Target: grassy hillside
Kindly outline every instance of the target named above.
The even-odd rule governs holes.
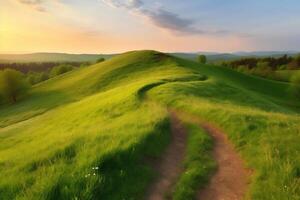
[[[39,85],[35,86],[29,95],[29,98],[25,99],[18,104],[13,106],[2,105],[0,108],[1,109],[0,118],[0,127],[6,126],[13,122],[21,121],[44,112],[52,108],[71,102],[77,101],[87,96],[97,93],[105,91],[128,84],[134,84],[140,81],[140,87],[147,83],[178,75],[191,74],[187,69],[177,66],[176,62],[172,58],[165,55],[146,52],[142,53],[126,53],[115,58],[87,68],[81,68],[61,76],[49,80]],[[151,76],[145,76],[145,74],[151,74]]]
[[[37,85],[33,88],[28,97],[14,105],[0,105],[0,192],[0,196],[8,199],[143,199],[145,190],[153,176],[153,172],[144,160],[148,157],[158,157],[169,141],[169,119],[167,107],[172,107],[212,121],[226,130],[230,139],[242,154],[248,166],[255,170],[249,194],[254,199],[296,199],[300,197],[299,180],[300,159],[298,155],[299,149],[300,118],[297,113],[300,103],[288,94],[287,89],[290,84],[276,82],[245,75],[228,69],[201,65],[196,63],[153,51],[138,51],[126,53],[87,68],[81,68]],[[193,138],[206,137],[193,134]],[[181,180],[179,185],[189,184]],[[208,152],[202,150],[203,155]],[[187,160],[194,156],[190,155]]]
[[[0,63],[21,62],[95,62],[98,58],[103,58],[107,59],[112,57],[114,55],[110,54],[77,54],[57,53],[33,53],[31,54],[0,54]]]

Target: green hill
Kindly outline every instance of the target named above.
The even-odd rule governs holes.
[[[0,196],[6,199],[143,199],[145,191],[154,176],[153,171],[144,158],[149,157],[158,157],[169,142],[169,121],[168,108],[174,108],[210,120],[226,130],[230,139],[241,154],[247,164],[254,172],[248,195],[254,199],[276,199],[296,199],[300,197],[299,180],[300,159],[298,155],[299,147],[300,118],[298,114],[300,102],[288,94],[289,83],[282,83],[245,75],[228,69],[199,64],[194,62],[153,51],[133,51],[112,58],[104,62],[88,67],[78,69],[36,85],[27,97],[15,105],[0,105],[0,163]]]

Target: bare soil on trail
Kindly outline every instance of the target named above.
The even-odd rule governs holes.
[[[240,200],[244,199],[249,181],[249,178],[251,174],[250,171],[245,168],[243,161],[234,148],[228,140],[225,134],[220,130],[212,125],[208,123],[204,122],[201,126],[213,137],[214,141],[213,157],[217,163],[218,167],[217,171],[213,176],[208,186],[203,189],[199,191],[197,199],[202,200]]]
[[[227,138],[225,133],[214,125],[198,118],[187,114],[188,113],[179,113],[189,117],[189,121],[190,121],[202,127],[207,133],[213,137],[214,142],[214,146],[212,154],[218,166],[216,173],[212,177],[209,183],[206,187],[199,189],[196,199],[201,200],[240,200],[244,199],[249,182],[249,178],[252,172],[246,168],[243,161]],[[184,127],[176,115],[176,111],[170,111],[171,119],[171,142],[162,156],[159,160],[153,163],[155,169],[159,175],[157,180],[152,184],[147,192],[146,197],[147,200],[157,200],[172,199],[170,195],[172,188],[176,182],[177,179],[184,170],[182,164],[184,159],[188,134]]]
[[[158,179],[150,187],[147,193],[146,200],[164,200],[172,190],[172,187],[176,181],[176,180],[183,170],[182,165],[184,159],[187,140],[187,134],[183,126],[175,114],[171,112],[171,141],[164,153],[159,161],[155,162],[154,167],[159,174]]]

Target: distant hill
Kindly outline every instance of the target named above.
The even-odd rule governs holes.
[[[198,55],[202,54],[206,55],[207,59],[208,62],[225,61],[237,59],[238,59],[242,56],[234,55],[236,54],[224,53],[214,53],[216,54],[202,52],[200,53],[171,53],[171,55],[186,59],[193,60],[197,60]]]
[[[0,54],[0,63],[25,62],[95,62],[98,58],[103,58],[108,59],[118,54],[79,54],[57,53],[33,53],[31,54]],[[239,52],[229,53],[207,52],[180,52],[168,53],[171,55],[182,58],[190,60],[197,60],[197,55],[203,54],[207,56],[208,62],[228,61],[238,59],[245,57],[268,57],[266,56],[278,57],[286,54],[290,56],[296,55],[298,53],[295,51],[256,51],[254,52]]]
[[[171,55],[186,59],[193,60],[197,60],[198,55],[202,54],[206,56],[209,63],[221,61],[227,61],[250,57],[279,57],[284,55],[293,56],[299,53],[295,51],[255,51],[253,52],[243,52],[225,53],[207,52],[187,53],[170,53]]]
[[[31,54],[0,54],[0,63],[22,62],[95,62],[98,58],[103,58],[107,59],[112,57],[114,55],[112,54],[77,54],[57,53],[33,53]]]
[[[294,51],[254,51],[252,52],[234,52],[233,54],[240,56],[257,56],[255,57],[259,56],[261,57],[270,56],[275,56],[275,57],[277,56],[288,55],[292,56],[299,53],[300,52]]]

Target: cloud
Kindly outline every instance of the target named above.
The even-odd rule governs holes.
[[[145,10],[141,11],[143,15],[147,16],[150,21],[155,25],[158,27],[168,30],[177,34],[203,34],[206,32],[204,31],[199,29],[194,26],[195,24],[194,20],[182,18],[179,15],[163,9],[160,9],[156,11]]]
[[[139,16],[147,18],[152,24],[158,27],[166,30],[177,35],[189,35],[210,34],[221,35],[228,34],[230,31],[220,30],[213,31],[211,30],[203,30],[197,27],[195,20],[191,19],[184,18],[177,14],[169,11],[162,8],[157,9],[153,9],[145,8],[144,3],[140,0],[101,0],[106,4],[112,7],[117,8],[122,8],[126,9],[131,12],[136,14]]]
[[[44,1],[42,0],[17,0],[18,2],[31,7],[32,8],[40,12],[46,12],[46,10],[43,6]]]
[[[24,4],[34,5],[42,3],[41,2],[41,0],[20,0],[18,1]]]
[[[141,7],[142,5],[143,7],[143,2],[140,0],[102,0],[104,3],[112,7],[117,8],[135,9],[137,9]]]

